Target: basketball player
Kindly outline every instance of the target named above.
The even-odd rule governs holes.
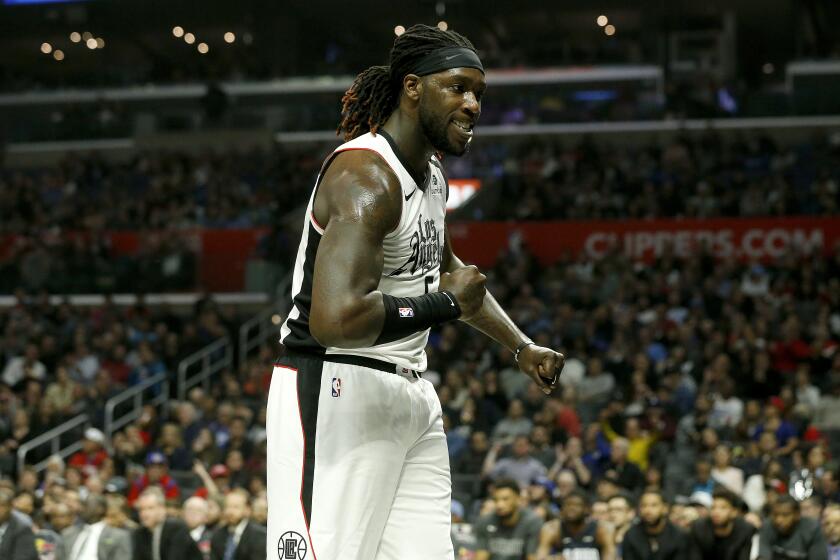
[[[458,319],[484,332],[513,352],[520,369],[549,394],[563,366],[563,355],[533,344],[485,290],[485,277],[453,254],[444,223],[448,187],[439,156],[465,154],[481,111],[481,99],[486,86],[483,68],[472,44],[458,33],[417,25],[395,39],[388,66],[372,67],[360,74],[344,96],[340,129],[347,141],[326,158],[310,198],[293,277],[293,307],[280,333],[286,352],[273,371],[267,412],[268,446],[268,558],[302,560],[451,560],[453,553],[450,536],[450,473],[440,405],[432,385],[420,375],[426,367],[425,347],[430,327]]]
[[[540,535],[540,542],[537,554],[537,560],[616,560],[614,540],[611,531],[605,523],[589,518],[589,499],[582,490],[573,490],[563,501],[559,520],[550,521],[544,525]]]

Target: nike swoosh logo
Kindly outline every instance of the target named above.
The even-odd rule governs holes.
[[[417,191],[416,187],[409,195],[405,195],[405,200],[408,201]]]
[[[446,59],[444,60],[448,61],[454,58],[463,55],[460,53],[458,54],[452,55],[444,58]]]
[[[454,302],[449,295],[444,292],[444,294],[449,300],[452,307],[455,307],[455,303]]]

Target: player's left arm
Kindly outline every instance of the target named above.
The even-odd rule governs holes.
[[[612,530],[602,523],[598,523],[596,527],[596,543],[599,549],[601,557],[601,560],[616,560],[616,553]]]
[[[551,349],[535,345],[531,339],[521,331],[499,304],[489,291],[486,292],[480,311],[469,318],[466,322],[504,346],[512,352],[527,343],[519,352],[518,363],[520,370],[533,379],[547,395],[555,388],[565,359],[562,354]],[[466,266],[452,251],[448,226],[445,231],[441,268],[443,274],[449,273]]]

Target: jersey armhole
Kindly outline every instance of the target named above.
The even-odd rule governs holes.
[[[341,153],[359,150],[372,152],[378,156],[392,171],[399,181],[399,176],[383,155],[376,150],[364,147],[350,147],[348,148],[340,148],[331,153],[323,163],[317,179],[312,197],[312,206],[309,218],[318,232],[323,235],[325,228],[317,220],[314,213],[315,200],[322,180],[326,172],[330,166]],[[397,231],[402,223],[405,202],[401,191],[400,201],[401,205],[400,216],[394,228],[386,234],[386,237]]]

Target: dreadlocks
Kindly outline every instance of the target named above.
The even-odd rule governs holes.
[[[349,141],[369,131],[375,133],[386,121],[398,105],[403,79],[422,58],[437,49],[451,47],[463,47],[476,50],[467,38],[455,32],[419,24],[411,27],[395,39],[389,58],[390,66],[373,66],[359,74],[342,98],[342,118],[337,130],[337,135],[343,132],[345,141]]]

